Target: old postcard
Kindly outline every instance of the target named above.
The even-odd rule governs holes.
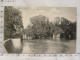
[[[5,6],[4,9],[4,53],[11,53],[28,54],[64,54],[62,53],[66,54],[69,53],[71,54],[76,53],[76,44],[77,38],[76,40],[77,34],[76,36],[77,32],[76,34],[77,29],[76,24],[77,26],[77,8],[75,7],[34,7],[18,6]]]

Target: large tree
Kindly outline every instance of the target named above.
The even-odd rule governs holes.
[[[50,22],[48,17],[41,15],[37,15],[39,16],[34,16],[30,18],[31,25],[30,23],[27,27],[26,33],[27,31],[27,35],[34,35],[35,38],[48,38],[53,36],[54,33],[56,35],[62,33],[64,31],[62,29],[54,24],[53,21]]]
[[[31,29],[32,27],[32,31],[35,36],[35,38],[39,38],[46,37],[48,36],[49,28],[49,21],[48,17],[41,15],[37,15],[39,16],[34,16],[30,18],[30,21],[32,25]],[[29,27],[28,29],[30,29]]]
[[[21,28],[23,28],[22,17],[21,16],[21,12],[17,9],[13,7],[10,6],[6,6],[4,9],[4,35],[5,39],[12,38],[14,33]]]
[[[63,17],[61,17],[61,25],[60,26],[63,30],[66,36],[66,38],[72,39],[76,38],[76,22],[72,22],[67,19]]]

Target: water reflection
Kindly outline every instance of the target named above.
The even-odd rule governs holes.
[[[56,40],[29,40],[31,41],[24,40],[24,45],[22,53],[33,53],[37,54],[35,53],[39,54],[43,53],[41,54],[50,53],[75,53],[76,48],[76,44],[75,40],[68,41]]]
[[[7,52],[5,53],[18,53],[18,54],[22,52],[23,48],[21,44],[20,48],[15,48],[14,45],[13,45],[11,40],[10,40],[8,41],[7,41],[4,45],[6,49]]]
[[[31,54],[35,53],[33,54],[46,54],[50,53],[48,54],[56,53],[54,54],[67,53],[75,53],[76,51],[76,40],[68,40],[70,41],[66,40],[68,41],[57,40],[53,40],[49,39],[50,40],[46,39],[48,40],[28,40],[30,41],[26,40],[23,40],[23,44],[20,49],[18,48],[14,48],[14,47],[11,41],[6,42],[6,44],[4,44],[6,49],[8,52],[9,53],[17,53],[28,54],[32,53]]]

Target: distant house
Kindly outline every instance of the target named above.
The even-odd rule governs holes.
[[[53,39],[60,39],[60,34],[55,35],[54,33],[53,35]]]
[[[31,40],[32,38],[33,37],[26,34],[23,34],[23,40]]]
[[[23,35],[23,40],[31,40],[32,39],[32,35],[31,34],[27,29],[23,29],[22,33]]]

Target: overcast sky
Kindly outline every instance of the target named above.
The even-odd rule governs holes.
[[[20,10],[22,14],[23,19],[22,17],[23,23],[24,28],[26,28],[26,26],[30,23],[29,18],[35,16],[39,15],[43,15],[49,17],[50,22],[51,21],[54,21],[54,18],[57,17],[64,17],[69,20],[73,22],[77,20],[77,11],[76,7],[22,7],[18,6],[20,7],[14,7]]]

